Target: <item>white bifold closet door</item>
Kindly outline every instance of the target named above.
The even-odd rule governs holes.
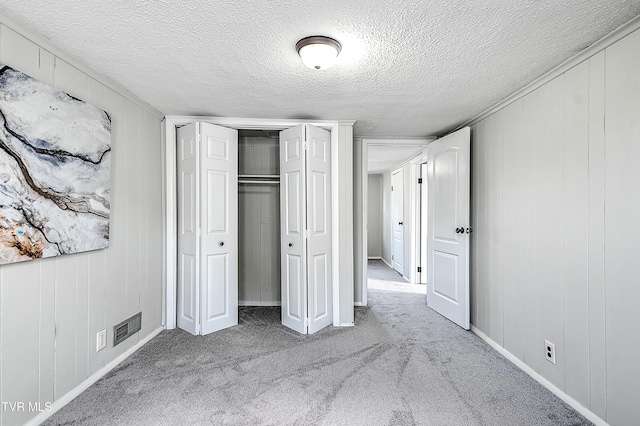
[[[313,333],[332,324],[331,227],[330,133],[312,125],[300,125],[280,132],[281,184],[281,266],[282,298],[282,324],[301,333]]]
[[[206,334],[238,324],[238,249],[237,200],[238,136],[236,130],[205,123],[192,123],[177,130],[178,220],[178,263],[177,326],[193,334]]]

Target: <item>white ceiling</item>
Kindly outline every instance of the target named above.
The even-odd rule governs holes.
[[[368,154],[368,173],[382,173],[393,169],[419,153],[426,147],[427,141],[380,140],[379,140],[369,142],[367,150]]]
[[[475,116],[640,13],[640,2],[627,0],[503,0],[481,1],[455,0],[328,0],[320,1],[286,0],[211,0],[22,0],[0,2],[0,11],[53,42],[58,47],[124,87],[165,114],[269,118],[356,119],[356,137],[418,137],[440,135]],[[293,47],[300,38],[317,34],[330,36],[342,42],[343,50],[334,68],[315,72],[303,66]]]

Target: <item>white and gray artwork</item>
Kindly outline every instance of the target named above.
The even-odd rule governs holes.
[[[111,130],[111,119],[107,113],[10,67],[0,64],[0,264],[106,248],[109,242]]]

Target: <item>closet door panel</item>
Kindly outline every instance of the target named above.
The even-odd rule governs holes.
[[[307,145],[306,167],[308,175],[306,183],[307,192],[306,205],[309,234],[307,244],[309,264],[307,280],[309,284],[308,312],[309,320],[308,333],[313,333],[333,323],[332,309],[333,305],[331,274],[331,202],[330,133],[313,125],[306,125]]]
[[[177,142],[178,162],[177,166],[178,182],[177,188],[178,208],[178,260],[177,319],[178,327],[192,334],[197,334],[198,320],[198,239],[197,233],[198,219],[198,183],[197,174],[198,162],[197,129],[196,122],[177,129]]]
[[[305,192],[304,131],[304,126],[300,125],[280,132],[280,139],[281,209],[281,263],[282,324],[294,330],[306,334],[307,300],[306,271],[306,246],[304,237],[305,223],[304,204]]]
[[[238,211],[238,190],[237,186],[238,164],[238,139],[236,130],[226,128],[206,123],[200,123],[201,147],[200,181],[201,229],[201,237],[200,274],[202,285],[200,289],[201,299],[200,309],[202,322],[201,333],[206,334],[238,324]]]

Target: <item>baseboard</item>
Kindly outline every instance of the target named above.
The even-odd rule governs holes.
[[[159,327],[132,347],[92,375],[73,389],[52,403],[50,411],[44,411],[24,424],[27,426],[35,426],[40,424],[61,409],[113,369],[165,329],[163,327]]]
[[[566,403],[577,411],[591,422],[598,426],[609,426],[606,422],[579,402],[558,388],[534,370],[494,341],[481,331],[472,325],[470,330],[515,365],[557,396]]]
[[[359,307],[366,306],[363,302],[354,302],[354,306]]]
[[[371,260],[382,260],[382,258],[380,257],[369,257],[366,259]]]
[[[393,269],[392,265],[383,258],[380,258],[380,260],[382,260],[389,268]]]
[[[279,307],[281,306],[281,302],[267,302],[247,301],[239,301],[237,306],[249,306],[270,307]]]

